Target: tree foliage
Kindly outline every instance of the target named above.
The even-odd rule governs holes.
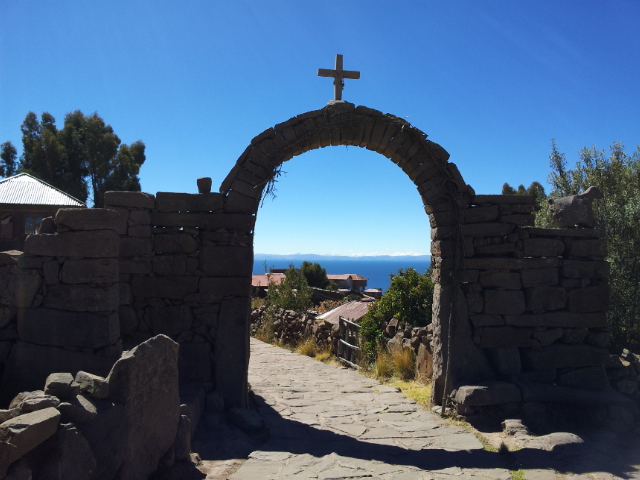
[[[309,286],[324,289],[337,290],[337,285],[328,279],[326,269],[316,262],[312,263],[305,260],[301,265],[301,270],[308,283]]]
[[[520,184],[517,189],[513,188],[509,183],[504,182],[502,189],[502,195],[528,195],[534,197],[534,204],[536,209],[540,209],[547,198],[544,187],[538,182],[534,180],[527,189],[523,184]]]
[[[311,304],[311,300],[312,292],[304,275],[299,271],[294,268],[293,264],[289,264],[289,268],[285,273],[285,277],[280,284],[276,284],[271,280],[269,281],[267,297],[267,301],[271,306],[288,310],[293,310],[297,312],[302,312],[307,310]]]
[[[58,130],[53,116],[45,111],[42,115],[40,121],[34,112],[29,112],[21,126],[23,150],[18,166],[18,170],[30,173],[48,183],[83,201],[91,197],[95,207],[103,206],[103,193],[108,190],[127,190],[140,191],[139,174],[140,166],[145,162],[145,146],[143,142],[137,141],[130,145],[122,144],[110,125],[106,125],[104,121],[96,112],[86,117],[80,110],[66,114],[63,128]],[[10,141],[2,145],[3,162],[6,166],[5,151],[10,157]]]
[[[9,141],[8,141],[0,145],[0,176],[4,177],[8,177],[14,175],[16,170],[16,166],[17,152],[15,146]]]
[[[360,332],[363,345],[363,352],[366,359],[371,362],[375,357],[379,344],[382,339],[382,333],[385,326],[391,319],[396,318],[399,322],[399,326],[403,328],[408,325],[413,326],[424,326],[431,323],[432,307],[434,285],[431,280],[431,267],[423,275],[412,268],[398,270],[398,274],[390,274],[390,287],[381,298],[376,300],[360,323],[362,328]]]
[[[607,243],[608,255],[607,259],[611,264],[611,295],[608,317],[612,335],[612,350],[617,351],[625,347],[637,351],[640,347],[640,228],[640,145],[630,154],[625,153],[623,144],[616,142],[611,145],[608,153],[595,147],[579,150],[579,158],[573,169],[567,167],[565,155],[557,150],[557,143],[553,140],[550,158],[551,172],[548,179],[552,186],[551,197],[559,197],[581,193],[591,186],[597,186],[603,194],[603,199],[594,201],[593,208],[597,221],[597,228],[603,230]]]

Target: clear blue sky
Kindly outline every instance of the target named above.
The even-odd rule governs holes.
[[[256,134],[297,114],[323,107],[333,94],[332,80],[315,76],[318,68],[332,68],[336,53],[344,54],[344,69],[361,71],[361,80],[347,80],[343,99],[405,118],[448,151],[467,182],[479,193],[499,193],[505,180],[515,186],[538,180],[546,184],[550,138],[555,138],[571,164],[582,146],[608,147],[613,141],[622,141],[630,151],[640,142],[640,37],[637,32],[640,4],[637,0],[558,0],[336,1],[209,1],[113,0],[106,2],[75,0],[0,0],[0,143],[9,140],[21,151],[20,125],[28,111],[52,113],[61,127],[65,114],[78,108],[87,114],[97,111],[126,144],[141,139],[147,145],[147,159],[140,175],[143,191],[197,191],[195,178],[209,175],[217,187]],[[398,167],[380,155],[353,147],[331,147],[295,157],[283,167],[287,173],[278,184],[278,199],[266,201],[258,215],[255,250],[262,253],[357,254],[429,253],[429,224],[414,186]]]

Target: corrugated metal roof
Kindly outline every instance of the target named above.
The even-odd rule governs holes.
[[[324,320],[337,325],[340,316],[341,316],[356,323],[365,315],[373,303],[373,300],[356,300],[344,304],[334,309],[324,313],[315,318],[319,320]]]
[[[35,205],[69,206],[78,207],[83,207],[86,205],[79,200],[48,184],[26,173],[22,173],[17,175],[0,180],[0,204]]]

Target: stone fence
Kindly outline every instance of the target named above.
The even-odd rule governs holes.
[[[244,405],[245,393],[225,389],[227,378],[246,378],[247,345],[245,352],[220,338],[248,338],[252,260],[252,235],[255,218],[242,203],[216,193],[193,194],[169,193],[106,192],[104,209],[60,209],[46,234],[28,236],[23,252],[12,251],[0,254],[0,361],[3,367],[2,401],[5,405],[17,392],[40,389],[49,373],[86,371],[105,376],[121,353],[158,334],[165,334],[180,344],[180,383],[217,384],[229,407]]]

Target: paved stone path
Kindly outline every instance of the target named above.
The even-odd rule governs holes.
[[[597,470],[591,463],[597,459],[593,449],[550,452],[526,449],[516,453],[504,455],[485,451],[475,436],[461,428],[450,424],[406,398],[394,388],[382,385],[351,370],[325,364],[251,338],[251,359],[249,371],[249,381],[257,399],[259,412],[265,421],[271,438],[250,454],[248,460],[228,479],[233,480],[267,480],[271,479],[304,480],[372,479],[392,480],[461,479],[508,479],[512,477],[510,470],[526,469],[526,478],[531,480],[640,478],[626,472],[633,470],[627,463],[608,465],[599,473],[588,473]],[[611,437],[600,444],[600,457],[613,458]]]
[[[451,425],[407,399],[394,388],[382,385],[351,370],[325,364],[252,339],[249,381],[255,394],[260,398],[259,412],[264,419],[271,439],[260,447],[230,479],[234,480],[299,479],[350,479],[369,478],[413,480],[460,477],[471,478],[507,479],[512,477],[502,461],[496,463],[488,456],[475,436],[461,428]]]

